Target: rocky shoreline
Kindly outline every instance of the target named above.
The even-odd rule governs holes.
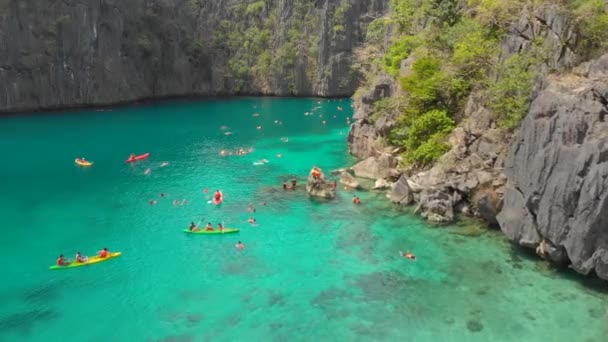
[[[354,103],[356,121],[352,126],[348,138],[350,152],[363,160],[349,169],[355,177],[341,176],[341,182],[349,187],[358,184],[356,176],[391,184],[386,196],[394,203],[405,206],[415,205],[415,212],[433,223],[452,223],[458,214],[480,218],[492,226],[499,228],[516,244],[535,249],[540,256],[561,265],[568,265],[581,274],[594,274],[608,281],[608,125],[606,118],[608,111],[608,54],[558,75],[547,75],[538,81],[536,93],[526,118],[514,136],[495,128],[489,115],[475,95],[471,96],[466,108],[466,119],[449,137],[451,150],[429,169],[418,170],[399,166],[399,149],[383,144],[383,134],[391,125],[391,117],[370,122],[371,103],[389,95],[396,85],[388,82],[389,78],[381,78],[379,83]]]

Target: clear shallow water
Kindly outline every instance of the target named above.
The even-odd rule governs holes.
[[[174,102],[97,112],[40,114],[0,119],[0,149],[3,153],[0,244],[4,253],[0,316],[0,341],[52,341],[56,340],[97,341],[169,340],[176,341],[292,340],[533,341],[605,341],[608,334],[606,313],[608,295],[585,286],[573,277],[555,274],[543,264],[512,249],[499,234],[489,233],[476,237],[461,236],[462,227],[433,228],[410,214],[395,211],[378,193],[360,193],[365,205],[353,207],[350,192],[340,191],[338,200],[326,203],[309,200],[303,190],[283,192],[281,182],[297,174],[302,179],[315,163],[327,171],[353,162],[346,152],[346,116],[351,114],[348,101],[260,98],[198,102]],[[71,256],[78,250],[90,254],[105,246],[124,253],[121,258],[90,267],[58,271],[47,270],[60,252]],[[180,232],[192,221],[199,222],[203,219],[243,229],[239,235],[195,236]],[[219,209],[207,203],[210,196],[202,193],[203,188],[224,190],[225,202]],[[131,166],[123,162],[130,153],[152,152],[151,159]],[[219,150],[254,147],[251,155],[220,157]],[[89,170],[74,166],[72,159],[81,155],[96,163]],[[249,202],[256,203],[258,228],[247,224]],[[419,257],[414,263],[398,256],[398,251],[410,249]],[[240,239],[248,246],[243,252],[232,247]],[[174,208],[173,199],[188,199],[188,204]],[[252,163],[265,157],[270,162],[256,167]],[[223,125],[230,126],[231,135],[224,135]],[[155,207],[147,201],[157,199]],[[303,115],[314,110],[315,116]]]

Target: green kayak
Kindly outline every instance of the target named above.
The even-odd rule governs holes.
[[[237,233],[241,230],[240,229],[232,228],[225,228],[222,230],[220,230],[216,228],[215,227],[213,231],[207,231],[203,229],[205,228],[201,228],[201,230],[197,231],[191,231],[187,229],[182,230],[186,233],[195,234],[220,234]]]

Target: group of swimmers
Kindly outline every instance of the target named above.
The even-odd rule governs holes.
[[[84,256],[80,253],[82,252],[77,252],[77,253],[74,260],[70,261],[65,258],[63,254],[59,255],[55,263],[59,266],[67,266],[74,262],[75,263],[85,263],[89,261],[89,257],[88,256]],[[105,258],[109,256],[109,252],[108,248],[104,247],[101,251],[98,252],[97,256],[100,258]]]
[[[240,148],[235,151],[225,150],[221,150],[220,153],[221,156],[230,156],[234,155],[239,156],[244,156],[254,151],[254,149],[253,148],[243,149],[245,148]]]
[[[289,186],[287,182],[283,183],[283,189],[286,190],[295,190],[297,185],[297,180],[293,179],[291,182],[291,186],[290,184]]]

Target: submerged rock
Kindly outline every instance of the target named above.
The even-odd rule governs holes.
[[[579,68],[577,74],[546,77],[544,87],[531,105],[529,112],[512,143],[506,171],[508,179],[502,210],[497,218],[503,232],[513,241],[524,246],[536,248],[543,242],[543,253],[554,262],[571,262],[573,269],[582,274],[596,273],[599,277],[608,280],[608,121],[608,54]]]

